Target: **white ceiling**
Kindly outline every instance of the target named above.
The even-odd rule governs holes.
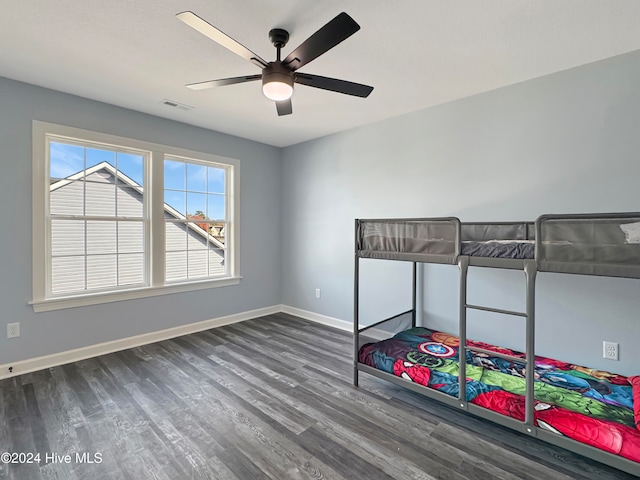
[[[0,0],[0,72],[2,76],[278,146],[285,146],[639,49],[640,0],[319,0]],[[342,10],[359,22],[361,30],[299,71],[367,84],[376,87],[367,100],[299,85],[293,95],[293,115],[277,117],[274,104],[262,95],[259,81],[199,91],[184,88],[187,83],[260,73],[260,69],[175,19],[175,13],[187,10],[194,12],[268,61],[275,59],[275,50],[268,38],[268,30],[277,27],[287,29],[292,37],[283,51],[283,57]],[[160,104],[164,98],[194,107],[190,112]]]

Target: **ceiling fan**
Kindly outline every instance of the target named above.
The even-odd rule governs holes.
[[[269,38],[277,50],[276,61],[268,62],[192,12],[186,11],[175,15],[178,19],[236,54],[253,63],[262,69],[261,74],[213,80],[186,85],[186,87],[196,90],[261,80],[264,96],[275,101],[278,116],[292,114],[291,97],[295,83],[354,96],[365,98],[371,93],[373,87],[343,80],[298,72],[300,68],[326,52],[359,30],[360,26],[346,13],[342,12],[318,30],[288,55],[285,59],[281,61],[281,49],[288,43],[289,33],[285,30],[277,28],[269,31]]]

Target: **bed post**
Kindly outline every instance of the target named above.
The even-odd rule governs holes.
[[[355,219],[355,247],[354,270],[354,314],[353,337],[353,349],[354,353],[353,360],[353,385],[357,387],[358,385],[358,368],[357,368],[359,348],[359,247],[359,220]]]
[[[458,263],[460,274],[459,329],[459,393],[460,407],[466,408],[466,335],[467,319],[466,315],[467,311],[467,282],[469,259],[467,256],[459,256]]]
[[[412,328],[416,328],[417,308],[417,299],[416,301],[417,295],[416,296],[417,288],[417,262],[413,262],[412,277]]]
[[[536,261],[532,260],[526,260],[524,270],[526,281],[526,381],[525,424],[527,433],[533,433],[535,400],[534,395],[535,351],[535,283],[537,271]]]

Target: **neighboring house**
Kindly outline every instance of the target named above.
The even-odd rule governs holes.
[[[63,293],[68,291],[89,290],[115,286],[144,284],[144,232],[142,187],[107,162],[103,162],[50,184],[50,214],[91,216],[91,220],[84,221],[70,220],[54,220],[52,224],[52,293]],[[224,274],[224,238],[214,223],[208,234],[207,223],[199,222],[191,215],[185,216],[166,203],[164,207],[165,227],[165,273],[167,281],[177,281]],[[113,221],[116,216],[120,218],[126,217],[131,221]]]

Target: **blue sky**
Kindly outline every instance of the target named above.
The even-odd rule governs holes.
[[[184,215],[202,211],[211,219],[224,219],[224,200],[225,170],[217,167],[195,164],[188,164],[173,160],[164,160],[164,201]],[[144,186],[144,156],[134,154],[103,149],[90,148],[53,141],[50,144],[50,178],[55,179],[62,179],[103,162],[109,163],[141,186]]]

